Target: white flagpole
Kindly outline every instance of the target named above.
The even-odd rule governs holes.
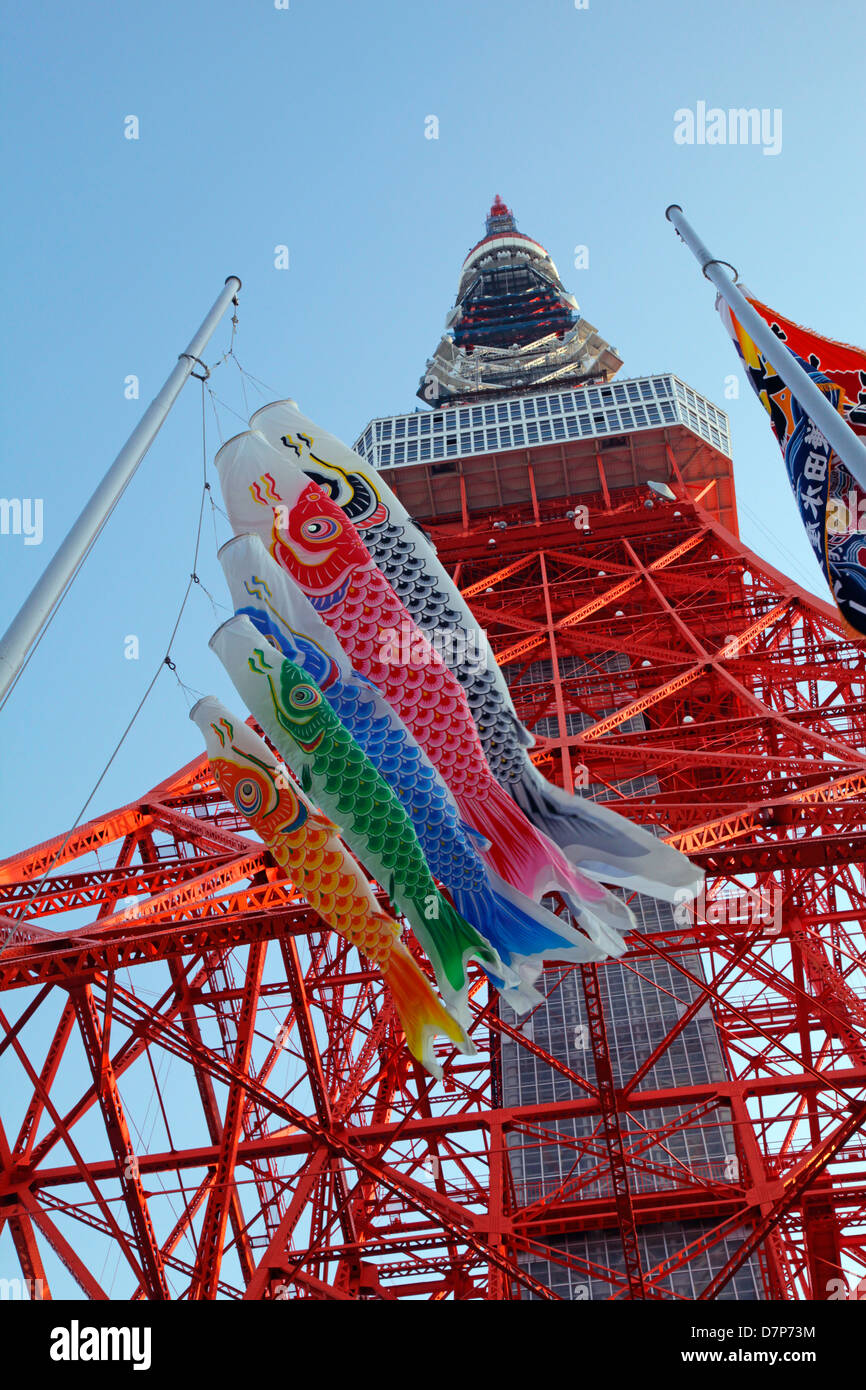
[[[0,703],[4,700],[24,666],[33,647],[81,564],[144,457],[229,304],[235,300],[242,283],[237,276],[230,276],[206,317],[159,392],[150,405],[84,508],[0,642]]]
[[[866,447],[773,332],[764,318],[753,308],[724,268],[728,263],[717,260],[699,238],[685,217],[680,206],[675,204],[666,208],[666,216],[700,264],[704,276],[714,284],[751,338],[798,400],[860,487],[866,490]]]

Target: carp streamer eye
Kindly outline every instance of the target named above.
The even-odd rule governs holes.
[[[330,476],[308,469],[304,469],[306,475],[329,495],[333,501],[339,501],[339,495],[341,491],[341,481]]]
[[[245,778],[237,783],[235,790],[235,803],[240,811],[247,816],[254,815],[261,809],[263,798],[262,788],[253,778]]]
[[[320,702],[321,698],[319,692],[309,685],[304,684],[296,687],[291,691],[290,702],[296,709],[312,709]]]
[[[316,540],[329,539],[337,535],[340,529],[338,523],[330,518],[316,518],[303,523],[301,529],[302,535],[306,538]]]

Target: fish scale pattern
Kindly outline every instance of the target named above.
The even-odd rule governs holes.
[[[322,807],[344,830],[344,836],[396,905],[406,915],[434,963],[443,990],[466,996],[466,961],[472,956],[501,973],[505,968],[496,949],[443,897],[430,871],[411,821],[389,784],[381,776],[308,673],[286,657],[275,672],[263,648],[256,648],[248,667],[266,677],[277,723],[283,737],[277,742],[290,764],[309,780]]]
[[[474,723],[465,706],[459,684],[432,648],[426,655],[426,667],[419,668],[381,661],[378,634],[382,627],[400,633],[405,611],[383,576],[368,560],[355,566],[347,592],[329,608],[322,610],[330,624],[337,624],[341,638],[350,639],[353,664],[379,688],[397,711],[411,711],[413,729],[426,730],[425,749],[437,752],[437,760],[457,799],[482,796],[492,779]]]
[[[348,526],[340,507],[312,480],[298,496],[287,517],[279,509],[272,512],[271,554],[311,599],[317,599],[316,609],[336,634],[356,670],[378,688],[415,737],[448,785],[463,815],[490,842],[487,857],[498,873],[522,894],[537,901],[548,888],[563,888],[577,912],[592,910],[582,921],[602,945],[618,954],[622,949],[619,928],[630,929],[634,921],[625,906],[567,861],[560,850],[531,824],[496,780],[485,757],[472,714],[461,685],[415,623],[353,526]],[[412,659],[393,658],[386,645],[405,634],[410,640]],[[279,503],[273,478],[269,475],[269,487]]]
[[[329,703],[342,722],[351,732],[382,777],[388,781],[418,830],[423,827],[422,843],[429,867],[435,877],[456,891],[481,894],[487,886],[483,863],[475,852],[469,848],[442,782],[414,745],[384,717],[377,718],[363,690],[336,679],[323,689]]]
[[[257,830],[279,864],[286,870],[312,907],[376,965],[386,969],[395,943],[399,938],[399,925],[382,914],[372,915],[369,894],[356,866],[349,867],[348,856],[336,840],[334,827],[316,824],[315,817],[308,817],[300,828],[292,831],[281,829],[280,822],[285,820],[285,808],[280,803],[270,817],[256,825]],[[211,766],[222,789],[233,799],[233,783],[237,778],[237,769],[225,760],[211,759]]]
[[[515,723],[492,673],[471,656],[473,645],[459,612],[449,606],[449,596],[440,588],[437,576],[426,571],[423,559],[416,555],[413,542],[405,538],[405,528],[389,523],[365,526],[362,533],[365,544],[397,595],[423,632],[436,634],[436,641],[448,642],[455,657],[448,664],[465,692],[485,755],[497,780],[505,786],[521,780],[525,761],[525,745],[521,742]]]
[[[462,1026],[443,1006],[401,939],[399,925],[381,909],[360,865],[341,844],[337,827],[307,798],[257,734],[213,696],[199,700],[189,714],[203,735],[214,777],[227,800],[235,805],[289,877],[291,894],[301,893],[324,923],[341,934],[378,967],[389,988],[411,1052],[435,1075],[442,1074],[432,1048],[436,1034],[449,1038],[464,1054],[475,1051]]]
[[[417,905],[422,905],[426,894],[435,890],[414,833],[410,835],[405,813],[393,797],[388,797],[381,778],[370,765],[362,750],[339,728],[332,725],[329,731],[329,746],[314,753],[311,768],[314,782],[322,785],[326,794],[333,800],[340,817],[364,837],[370,849],[394,875],[398,889]]]

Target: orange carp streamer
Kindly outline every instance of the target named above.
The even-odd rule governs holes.
[[[410,1052],[437,1078],[442,1074],[432,1052],[435,1035],[446,1036],[461,1052],[472,1054],[475,1049],[462,1028],[446,1009],[400,939],[400,926],[380,908],[362,869],[339,840],[339,829],[310,802],[284,767],[254,730],[210,695],[198,701],[189,714],[203,735],[214,777],[225,796],[248,821],[307,902],[325,923],[359,949],[380,971],[391,992]]]

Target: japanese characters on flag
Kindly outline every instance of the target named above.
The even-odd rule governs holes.
[[[715,304],[743,362],[752,386],[769,414],[771,425],[784,455],[785,465],[805,530],[850,636],[866,638],[866,492],[859,486],[795,396],[755,344],[720,295]],[[779,352],[789,351],[857,434],[866,435],[866,352],[825,338],[786,320],[739,287],[779,339]]]

